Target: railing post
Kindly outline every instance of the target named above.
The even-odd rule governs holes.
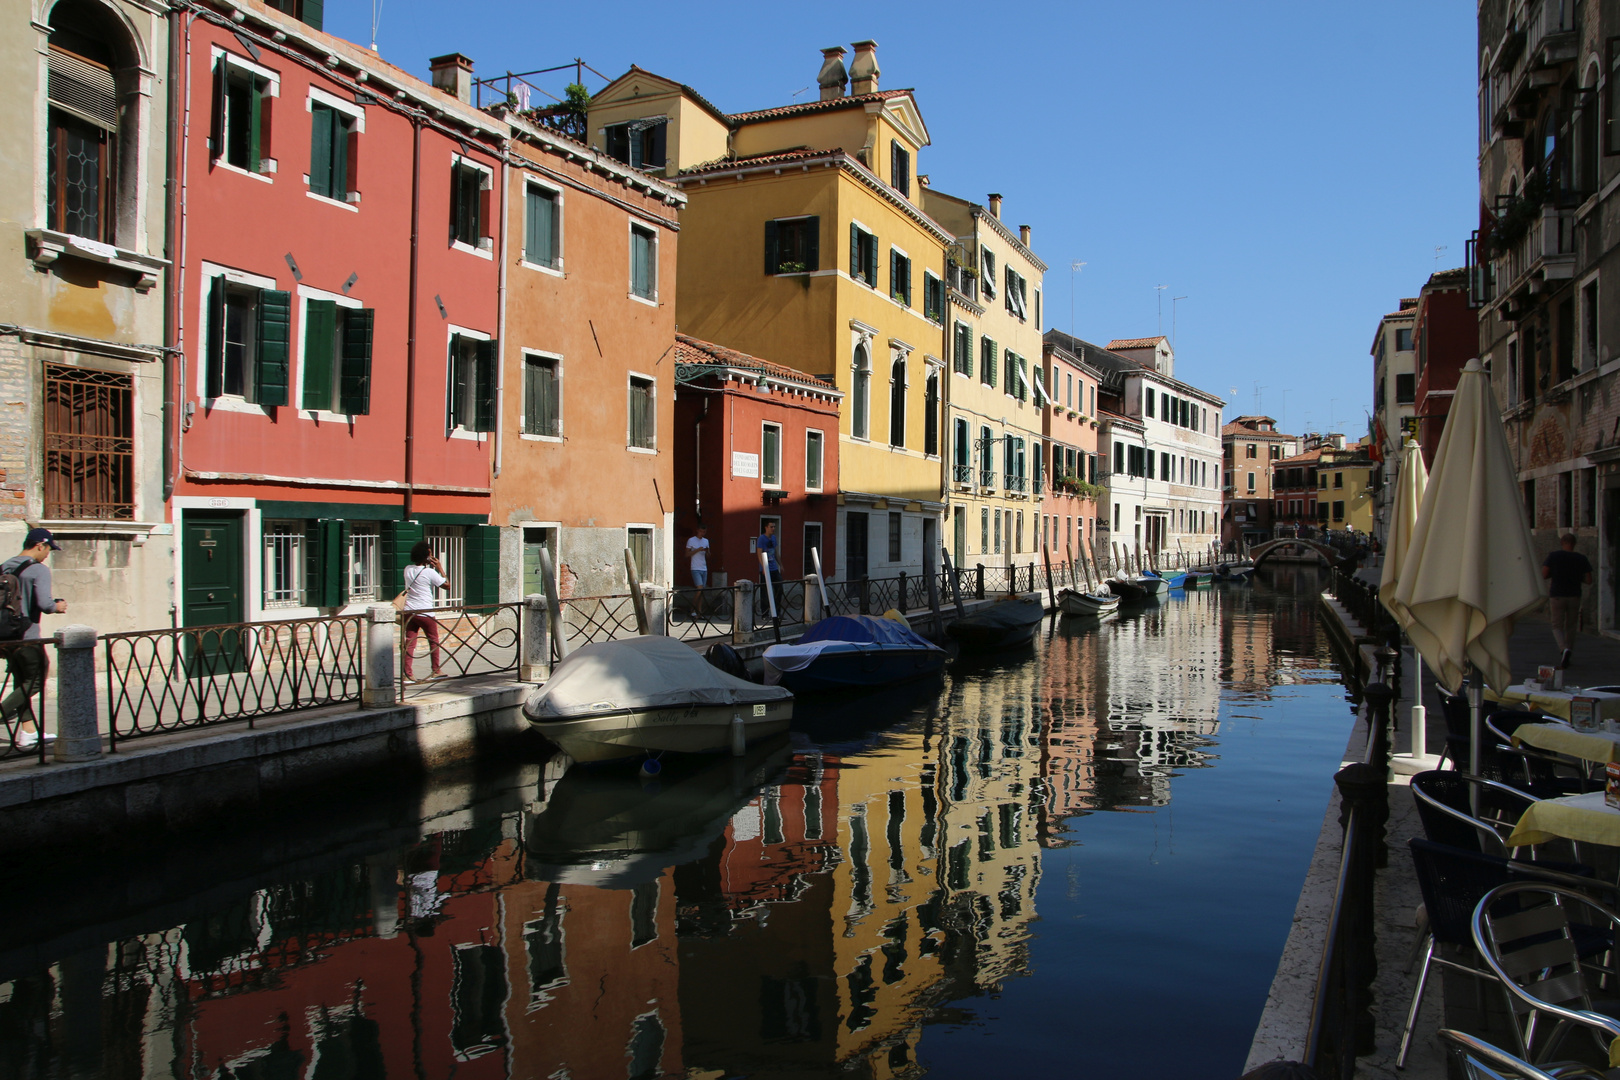
[[[81,624],[62,628],[55,636],[57,655],[57,738],[54,750],[55,761],[66,763],[94,760],[101,755],[99,705],[95,677],[95,649],[98,633],[92,628]]]
[[[647,619],[646,634],[654,636],[668,636],[668,627],[669,591],[663,586],[644,583],[641,587]]]
[[[363,708],[389,707],[396,704],[398,698],[396,681],[399,613],[392,604],[374,604],[368,606],[366,614],[366,632],[364,662],[364,684],[361,704]]]
[[[1339,947],[1343,949],[1344,979],[1343,990],[1348,1017],[1345,1041],[1357,1056],[1373,1053],[1377,1041],[1372,1009],[1372,984],[1377,975],[1375,897],[1376,866],[1385,850],[1383,835],[1388,813],[1386,776],[1381,768],[1369,763],[1351,763],[1334,776],[1341,795],[1340,827],[1346,827],[1343,893]]]
[[[898,600],[895,608],[904,614],[908,609],[908,574],[903,570],[899,572],[899,579]]]
[[[542,594],[531,594],[525,597],[519,615],[523,622],[520,637],[522,652],[519,663],[519,680],[527,682],[542,682],[549,678],[551,650],[550,631],[550,614],[546,597]]]
[[[863,575],[860,579],[859,584],[859,613],[864,615],[869,614],[870,600],[870,580],[868,576]]]
[[[975,598],[981,600],[985,598],[985,569],[983,563],[977,563],[975,569]]]
[[[754,583],[748,580],[740,580],[734,584],[733,613],[733,644],[748,644],[752,639],[754,608]]]
[[[804,578],[804,599],[803,603],[804,621],[806,625],[814,624],[823,617],[819,587],[819,575],[811,574]]]

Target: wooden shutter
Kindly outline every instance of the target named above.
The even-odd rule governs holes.
[[[819,270],[819,216],[811,216],[803,223],[804,235],[803,243],[804,251],[804,261],[806,270],[811,272]]]
[[[852,223],[850,227],[850,276],[857,281],[861,279],[863,265],[860,254],[860,228]]]
[[[317,30],[323,30],[324,0],[301,0],[299,11],[299,18],[307,25]]]
[[[304,320],[304,348],[302,408],[310,410],[332,410],[333,369],[332,365],[336,334],[336,304],[332,301],[311,299],[306,302]]]
[[[411,564],[410,551],[415,544],[425,538],[425,528],[417,521],[384,521],[380,531],[380,571],[383,576],[380,595],[390,600],[404,589],[404,569]]]
[[[226,112],[227,64],[222,56],[214,63],[213,78],[213,112],[210,133],[210,158],[216,161],[224,157],[226,152],[226,129],[225,120]]]
[[[262,170],[263,158],[261,135],[263,95],[257,77],[247,76],[244,81],[248,89],[247,95],[250,113],[247,168],[254,173],[258,173]]]
[[[646,156],[643,164],[647,169],[662,168],[666,165],[667,157],[667,122],[660,122],[652,126],[650,133],[651,144],[650,149],[650,154]]]
[[[866,246],[865,254],[866,258],[865,272],[867,281],[875,286],[878,279],[878,246],[876,237],[872,236]]]
[[[555,265],[557,252],[556,237],[557,200],[553,194],[530,187],[527,194],[526,250],[523,257],[531,263],[551,267]]]
[[[464,343],[460,335],[452,335],[450,340],[448,370],[447,427],[452,429],[465,419],[466,386],[469,366],[465,357]]]
[[[275,290],[264,290],[259,293],[257,308],[256,359],[254,377],[255,402],[269,406],[285,406],[288,400],[288,364],[290,333],[291,293]]]
[[[764,250],[765,264],[765,274],[770,275],[776,273],[779,262],[779,229],[778,222],[774,220],[767,220],[765,224]]]
[[[492,525],[473,525],[466,528],[464,543],[464,602],[467,607],[499,603],[500,553],[500,528]]]
[[[318,574],[312,574],[308,580],[308,593],[314,605],[328,608],[341,606],[346,600],[346,523],[336,519],[323,519],[315,522],[318,539],[312,546],[315,552]]]
[[[494,427],[495,389],[498,359],[498,341],[477,341],[475,347],[474,394],[474,421],[472,429],[481,432],[492,431]]]
[[[222,396],[225,350],[225,299],[226,283],[223,277],[215,276],[211,282],[208,301],[207,338],[205,349],[205,397],[210,399]]]
[[[369,415],[369,396],[374,327],[374,309],[350,309],[346,314],[342,341],[341,366],[339,380],[340,410],[347,415]]]

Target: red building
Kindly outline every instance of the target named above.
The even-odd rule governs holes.
[[[1469,307],[1467,269],[1453,269],[1432,275],[1419,294],[1413,339],[1416,377],[1415,415],[1418,420],[1418,436],[1426,465],[1432,465],[1460,372],[1468,360],[1478,355],[1478,313]],[[1573,303],[1566,305],[1573,325]],[[1573,330],[1565,338],[1573,349]]]
[[[430,86],[359,47],[320,32],[318,4],[296,5],[310,23],[254,0],[211,0],[180,21],[178,94],[187,134],[176,150],[177,331],[184,362],[177,364],[175,454],[176,604],[182,624],[204,624],[313,613],[390,598],[411,544],[427,535],[445,557],[455,601],[493,602],[498,581],[498,531],[490,526],[490,439],[496,413],[501,157],[506,124],[464,103],[472,66],[459,56],[438,58]]]
[[[832,383],[785,366],[678,333],[676,346],[675,469],[677,587],[692,584],[683,546],[700,520],[708,527],[710,585],[761,578],[753,543],[769,520],[778,523],[779,560],[785,579],[814,572],[813,549],[820,552],[825,574],[833,572],[827,555],[835,549],[839,409],[843,394]]]

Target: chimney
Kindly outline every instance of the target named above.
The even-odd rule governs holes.
[[[461,54],[453,53],[430,59],[431,83],[437,88],[453,96],[463,103],[472,104],[473,61]]]
[[[1031,225],[1024,224],[1019,226],[1020,241],[1026,249],[1031,247]]]
[[[1001,215],[1002,199],[1002,195],[998,193],[990,193],[988,196],[988,204],[991,215],[999,220]]]
[[[816,79],[820,88],[820,101],[832,100],[844,96],[847,75],[843,59],[847,51],[841,47],[823,48],[823,63]]]
[[[878,92],[880,71],[876,57],[877,43],[871,39],[853,43],[854,57],[850,67],[851,93],[857,96]]]

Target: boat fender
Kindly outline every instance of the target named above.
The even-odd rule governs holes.
[[[746,751],[746,739],[744,722],[740,712],[736,712],[732,718],[730,730],[731,738],[731,753],[737,757],[743,757]]]
[[[661,771],[662,767],[659,760],[652,758],[648,758],[643,760],[640,766],[640,772],[643,777],[653,777],[658,775]]]

